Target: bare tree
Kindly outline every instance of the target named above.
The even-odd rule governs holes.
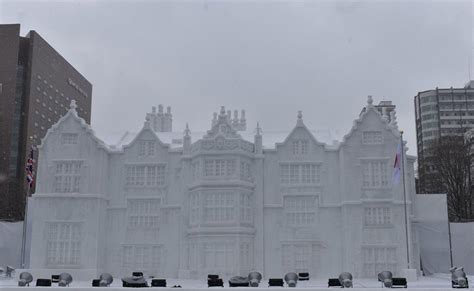
[[[436,140],[431,148],[431,156],[434,173],[434,182],[437,188],[442,190],[447,193],[448,213],[450,221],[469,221],[474,220],[474,196],[473,192],[474,188],[471,180],[471,167],[474,160],[470,142],[464,138],[464,135],[453,135],[451,136],[443,136]]]

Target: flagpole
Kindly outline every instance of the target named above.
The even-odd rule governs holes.
[[[23,225],[22,241],[21,254],[21,268],[24,269],[25,267],[25,263],[26,241],[27,223],[28,203],[29,198],[30,194],[30,184],[28,183],[26,199],[25,204],[24,218]]]
[[[408,217],[407,208],[406,187],[405,175],[404,156],[404,152],[403,135],[403,131],[400,131],[401,153],[401,170],[403,185],[404,207],[405,228],[406,240],[406,248],[407,264],[407,268],[410,269],[410,251],[409,242]]]

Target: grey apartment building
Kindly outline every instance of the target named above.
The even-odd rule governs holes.
[[[23,218],[24,198],[26,193],[25,170],[25,160],[30,148],[39,144],[47,131],[62,116],[67,112],[71,99],[76,100],[79,114],[86,122],[90,124],[91,108],[92,84],[83,76],[64,58],[35,31],[30,31],[24,37],[20,36],[20,24],[6,24],[0,26],[0,220],[18,220]]]
[[[454,135],[462,135],[469,129],[474,128],[474,81],[470,81],[462,88],[438,88],[420,92],[414,97],[418,158],[418,193],[441,193],[434,183],[434,172],[433,159],[436,158],[429,153],[433,143],[441,136]]]

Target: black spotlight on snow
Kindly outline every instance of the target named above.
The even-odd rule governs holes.
[[[290,272],[285,275],[284,279],[288,286],[289,287],[296,287],[296,286],[298,279],[298,275],[296,273],[292,272]]]
[[[450,269],[451,275],[452,284],[452,288],[469,288],[468,279],[465,272],[463,267],[454,267]]]
[[[22,272],[19,276],[18,286],[29,286],[29,283],[33,281],[33,276],[28,272]]]
[[[282,278],[270,278],[268,281],[268,286],[271,287],[282,287],[284,286],[284,282]]]
[[[73,280],[72,276],[68,273],[64,272],[59,275],[59,279],[58,286],[63,287],[69,286],[69,285]]]
[[[248,277],[240,276],[233,276],[229,281],[229,287],[249,287],[249,281]]]
[[[262,278],[262,277],[261,273],[257,272],[251,272],[250,274],[249,272],[248,278],[250,286],[251,287],[258,287],[260,282]]]
[[[382,283],[384,287],[388,288],[392,288],[393,282],[393,276],[391,272],[389,271],[383,271],[378,274],[378,281]]]
[[[309,280],[310,276],[308,272],[302,272],[298,273],[298,280],[301,281],[305,281]]]
[[[125,287],[131,287],[135,288],[148,287],[148,284],[145,278],[144,277],[142,272],[133,272],[131,277],[126,277],[122,278],[122,286]]]
[[[208,288],[211,287],[224,287],[223,279],[218,277],[220,276],[218,275],[212,274],[208,274]]]
[[[352,274],[348,272],[344,272],[340,274],[338,278],[339,281],[341,286],[344,288],[352,288],[353,286],[352,280],[353,280]]]

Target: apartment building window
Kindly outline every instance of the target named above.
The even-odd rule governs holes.
[[[78,134],[74,133],[65,133],[61,134],[61,143],[64,145],[72,145],[77,144]]]
[[[54,183],[53,188],[55,193],[72,193],[79,192],[81,177],[81,173],[82,161],[62,161],[60,162],[56,162],[56,166],[54,178]]]
[[[312,163],[286,163],[281,165],[280,166],[280,180],[281,184],[289,185],[302,184],[311,184],[315,185],[320,184],[320,165]]]
[[[139,157],[140,156],[151,156],[155,155],[155,148],[156,142],[154,141],[139,141],[138,146]]]
[[[159,227],[159,216],[161,200],[159,199],[129,199],[127,207],[128,219],[128,227],[134,228],[138,228],[153,229]]]
[[[163,250],[161,245],[123,245],[123,254],[122,267],[128,271],[131,270],[141,270],[148,273],[154,274],[161,270],[164,265],[164,261]]]
[[[284,199],[284,209],[286,224],[290,226],[306,226],[314,224],[316,219],[316,196],[286,196]]]
[[[382,144],[383,142],[383,136],[381,131],[364,131],[363,134],[363,144]]]
[[[48,222],[47,225],[46,258],[46,265],[53,267],[75,267],[80,265],[82,232],[82,223],[78,222]]]
[[[209,222],[213,223],[234,221],[235,217],[234,212],[235,205],[234,196],[234,192],[219,192],[210,192],[204,193],[204,205],[203,218],[204,222]]]
[[[293,155],[304,155],[308,154],[309,141],[305,139],[300,139],[302,140],[293,140],[292,143],[292,151]]]
[[[364,277],[373,277],[377,275],[381,270],[397,270],[396,247],[374,246],[363,246],[362,250],[363,256],[363,269]]]
[[[381,188],[388,187],[388,164],[386,160],[372,160],[370,161],[363,161],[362,166],[363,174],[362,172],[363,178],[363,188]]]
[[[388,207],[368,207],[364,208],[364,225],[367,226],[390,226],[391,224],[391,209]]]
[[[126,168],[126,185],[129,186],[157,186],[164,185],[165,181],[166,167],[165,165],[127,165]]]

